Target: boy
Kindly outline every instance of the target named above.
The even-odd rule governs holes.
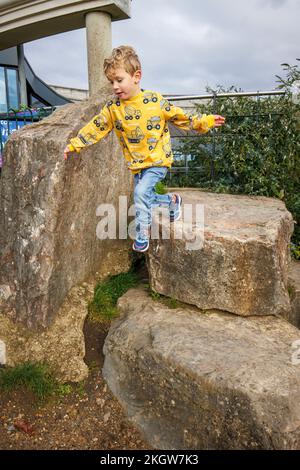
[[[134,49],[128,46],[121,46],[114,49],[110,57],[104,61],[104,73],[112,85],[116,97],[105,105],[98,115],[94,116],[90,122],[80,130],[77,137],[70,139],[70,144],[64,149],[64,158],[68,159],[68,154],[73,151],[79,152],[84,148],[97,142],[105,137],[113,128],[119,140],[129,169],[134,176],[134,200],[136,212],[135,222],[136,234],[132,249],[139,252],[144,252],[148,250],[152,217],[152,206],[165,206],[169,208],[171,222],[178,220],[181,215],[181,197],[178,193],[160,195],[155,192],[154,188],[157,183],[164,179],[173,162],[173,158],[167,121],[171,121],[174,125],[186,130],[193,129],[205,134],[211,127],[220,127],[226,120],[220,115],[187,116],[181,108],[174,106],[162,97],[161,93],[140,89],[140,82],[142,74],[140,61]]]

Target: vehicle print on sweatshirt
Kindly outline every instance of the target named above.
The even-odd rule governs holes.
[[[174,106],[167,100],[164,99],[160,101],[160,105],[161,109],[165,109],[168,113],[171,109],[171,106]]]
[[[202,115],[198,113],[194,114],[195,113],[188,113],[187,116],[189,120],[189,121],[188,125],[190,130],[194,130],[194,121],[197,120],[197,121],[201,119],[202,117]]]
[[[160,116],[154,116],[147,120],[147,129],[150,130],[155,129],[153,128],[160,129],[160,127],[161,127],[159,123],[161,122],[161,120]]]
[[[134,143],[138,144],[143,140],[145,136],[142,131],[140,127],[138,126],[131,132],[130,136],[127,136],[128,140],[130,143]]]
[[[144,94],[143,99],[144,104],[146,104],[150,102],[157,102],[158,100],[157,94],[155,93],[154,93],[149,92]]]
[[[108,129],[108,123],[106,118],[103,114],[99,114],[93,121],[93,122],[96,126],[97,127],[102,131]]]
[[[118,97],[114,98],[113,100],[109,100],[106,104],[106,105],[108,108],[112,106],[113,104],[117,104],[115,105],[120,106],[121,104],[121,103]]]
[[[134,164],[139,163],[143,163],[146,158],[145,156],[138,152],[132,152],[132,157],[133,155],[134,159],[132,162]]]
[[[84,145],[91,145],[95,143],[97,138],[96,134],[95,134],[88,133],[84,135],[82,134],[78,134],[78,136],[81,141]]]
[[[170,143],[166,143],[168,144],[163,145],[163,150],[165,153],[167,158],[170,158],[172,155],[172,149]]]
[[[115,120],[115,128],[120,131],[124,132],[124,129],[122,125],[122,121],[121,120],[117,120],[116,122]]]
[[[132,106],[125,106],[125,120],[133,120],[134,118],[138,120],[139,119],[140,119],[142,115],[141,111],[137,109]]]
[[[161,164],[162,162],[163,164],[163,160],[159,160],[154,162],[150,165],[153,167],[153,166],[157,166]]]
[[[148,146],[149,144],[149,149],[150,151],[156,148],[158,141],[159,140],[154,137],[150,137],[152,138],[148,138],[147,140]]]

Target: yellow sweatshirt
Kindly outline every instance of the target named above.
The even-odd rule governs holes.
[[[141,169],[153,166],[162,166],[171,167],[173,160],[168,120],[176,126],[184,130],[196,130],[204,134],[215,125],[214,115],[186,115],[182,109],[173,105],[159,93],[147,90],[141,90],[139,94],[127,100],[116,98],[106,103],[98,115],[94,116],[91,121],[80,130],[77,137],[70,139],[69,150],[79,152],[84,148],[97,142],[108,134],[113,128],[119,140],[129,169],[133,174],[138,173]]]

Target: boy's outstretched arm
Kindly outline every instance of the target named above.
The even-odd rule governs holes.
[[[165,120],[172,122],[176,126],[184,130],[195,130],[201,133],[206,133],[210,129],[214,127],[221,127],[225,122],[225,117],[218,115],[208,115],[204,114],[202,115],[197,113],[193,115],[188,115],[179,107],[173,105],[162,97],[161,106],[163,110],[164,114]]]
[[[88,146],[96,143],[107,135],[112,129],[113,125],[110,113],[108,107],[105,105],[102,109],[99,114],[93,117],[90,122],[83,127],[78,133],[76,137],[70,139],[70,143],[65,147],[64,152],[64,159],[67,160],[71,152],[75,152],[80,153],[82,149]]]
[[[225,122],[225,117],[224,117],[220,115],[213,115],[215,119],[215,123],[214,127],[221,127]]]

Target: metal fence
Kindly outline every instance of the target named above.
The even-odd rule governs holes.
[[[5,113],[0,113],[0,151],[2,155],[2,153],[6,142],[10,134],[21,128],[26,125],[39,121],[45,117],[49,116],[57,108],[54,106],[52,107],[45,107],[35,108],[25,107],[21,110],[10,109]]]
[[[257,110],[255,115],[247,115],[234,116],[239,118],[254,117],[259,125],[259,119],[264,116],[260,113],[260,99],[263,97],[284,96],[287,92],[278,90],[278,91],[237,92],[220,93],[216,93],[201,95],[173,96],[165,96],[170,102],[182,102],[188,104],[184,106],[179,103],[179,105],[191,111],[196,109],[194,108],[203,101],[210,104],[210,109],[212,114],[218,114],[218,100],[226,98],[231,98],[238,99],[244,97],[250,97],[254,98],[257,104]],[[175,126],[172,130],[172,135],[174,159],[174,163],[169,171],[168,177],[170,185],[174,180],[178,182],[178,177],[186,176],[187,177],[192,174],[203,174],[203,166],[195,166],[191,167],[191,158],[187,155],[181,153],[180,148],[177,144],[178,140],[199,138],[199,133],[195,131],[193,132],[186,131],[176,133]],[[210,133],[200,135],[203,147],[208,137],[211,142],[208,154],[210,159],[209,174],[206,174],[207,179],[214,182],[215,178],[215,163],[217,142],[222,140],[222,129],[212,129]],[[230,116],[226,116],[226,120],[230,119]],[[278,116],[279,113],[272,114]]]
[[[61,106],[54,106],[52,107],[30,108],[24,108],[21,112],[11,109],[6,113],[0,113],[0,169],[2,165],[2,155],[5,144],[10,134],[24,126],[40,120],[48,116],[56,109]],[[178,96],[165,96],[170,102],[180,102],[180,106],[190,110],[195,109],[195,105],[204,101],[211,103],[212,114],[217,114],[218,104],[218,100],[225,98],[233,98],[254,97],[259,105],[259,100],[263,97],[285,95],[285,91],[259,91],[257,92],[212,93],[214,94]],[[174,158],[174,163],[172,167],[169,171],[169,181],[173,183],[174,175],[183,175],[187,176],[192,173],[203,172],[203,167],[190,167],[191,160],[187,155],[183,155],[180,151],[180,146],[177,141],[182,141],[182,139],[199,137],[199,133],[195,131],[193,132],[182,131],[172,126],[171,134],[172,138]],[[215,173],[215,167],[214,162],[216,153],[217,141],[220,137],[220,130],[212,129],[209,135],[211,140],[210,149],[210,174],[206,176],[214,181]],[[205,145],[206,134],[201,136]],[[259,118],[259,106],[257,108],[257,118]],[[183,107],[181,103],[186,103]]]

